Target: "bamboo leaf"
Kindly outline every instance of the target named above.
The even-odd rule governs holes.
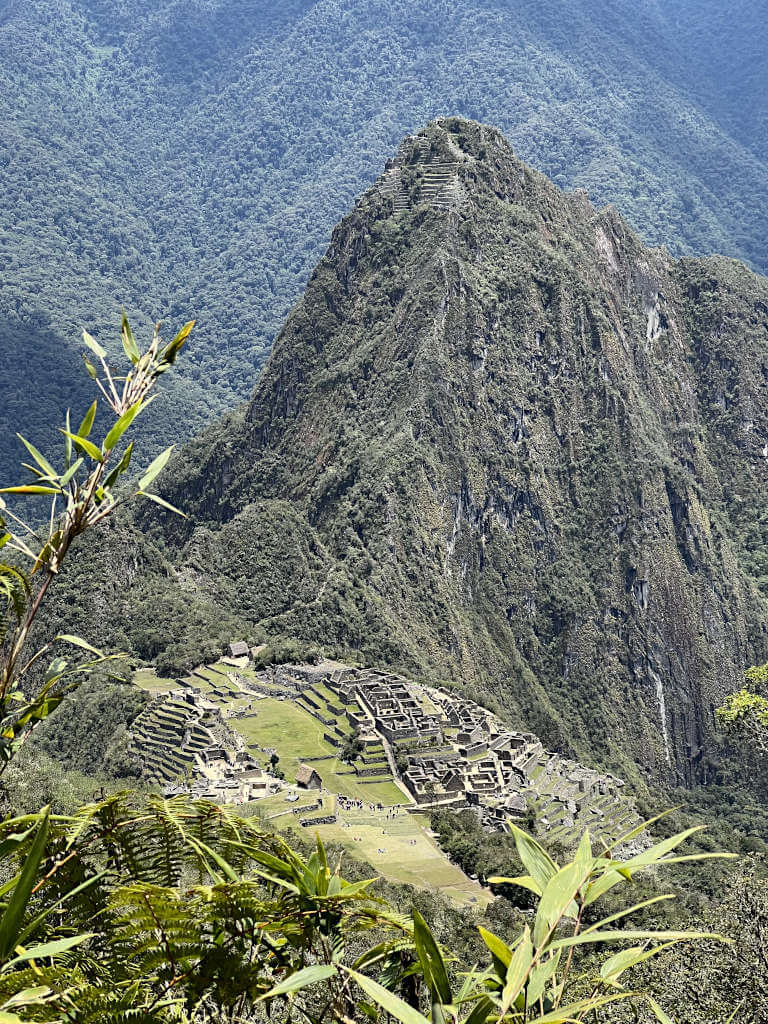
[[[83,464],[83,458],[81,457],[71,464],[65,473],[60,479],[59,483],[62,488],[67,485]],[[67,439],[70,445],[71,445],[71,440]]]
[[[534,942],[537,948],[542,945],[556,924],[564,916],[576,916],[577,909],[574,903],[574,898],[584,880],[584,873],[579,864],[574,862],[559,870],[548,883],[541,898],[537,911],[534,928]]]
[[[672,900],[677,897],[673,894],[664,894],[656,897],[650,898],[618,912],[597,922],[582,932],[582,934],[586,934],[618,920],[646,907],[662,901]]]
[[[508,968],[504,986],[501,996],[501,1016],[506,1014],[523,988],[531,968],[531,964],[533,956],[533,944],[531,940],[529,927],[526,925],[522,938],[516,949]]]
[[[105,349],[101,347],[89,333],[83,328],[82,335],[83,343],[99,358],[104,359],[107,354]]]
[[[100,463],[104,461],[104,456],[100,449],[92,442],[85,437],[78,434],[69,433],[59,428],[61,432],[69,436],[74,444],[88,455],[93,460]]]
[[[362,990],[384,1010],[402,1024],[429,1024],[428,1020],[417,1010],[407,1004],[398,996],[371,979],[349,968],[342,968],[355,980]]]
[[[139,490],[138,495],[145,497],[169,511],[183,518],[187,518],[186,514],[182,512],[177,508],[155,494]]]
[[[678,942],[700,940],[710,940],[732,945],[734,941],[717,933],[701,932],[691,932],[620,930],[584,931],[578,935],[555,940],[551,945],[552,950],[583,945],[596,942],[609,942],[658,940],[664,942]]]
[[[178,333],[165,349],[162,354],[163,361],[167,363],[173,363],[184,344],[189,334],[196,324],[194,320],[184,325]]]
[[[527,997],[529,1004],[533,1005],[539,1000],[558,968],[562,952],[558,951],[547,960],[542,963],[537,964],[530,974],[527,991]]]
[[[145,491],[157,477],[167,463],[176,445],[172,445],[155,458],[139,481],[138,487],[141,491]]]
[[[44,856],[49,827],[49,808],[45,807],[39,814],[40,824],[36,835],[25,861],[17,883],[0,920],[0,960],[5,960],[17,944],[26,907],[38,874],[38,870]]]
[[[658,862],[663,856],[676,848],[693,835],[703,830],[706,826],[695,826],[684,831],[665,839],[622,863],[623,867],[631,872],[638,868],[649,866]]]
[[[53,994],[51,989],[46,986],[36,986],[22,990],[3,1003],[3,1010],[12,1009],[16,1007],[27,1008],[32,1005],[40,1005]],[[6,1020],[18,1020],[20,1019],[10,1014],[1,1013],[0,1016],[0,1024],[5,1024]]]
[[[426,922],[418,910],[413,910],[414,930],[414,941],[424,975],[433,998],[437,997],[444,1004],[451,1004],[452,996],[450,984],[442,955]]]
[[[23,437],[21,434],[17,433],[17,436],[46,476],[52,479],[58,478],[58,476],[52,465],[33,444]]]
[[[292,994],[320,981],[326,980],[338,973],[335,967],[327,965],[316,964],[299,970],[284,980],[261,997],[258,1001],[263,1001],[282,995]]]
[[[239,882],[240,878],[230,864],[220,855],[213,849],[201,840],[187,834],[186,840],[198,853],[204,857],[210,857],[214,862],[232,882]]]
[[[53,904],[47,907],[29,923],[19,937],[19,944],[23,944],[35,931],[49,915],[56,912],[59,908],[69,900],[73,899],[77,896],[91,887],[105,877],[106,871],[91,876],[91,877],[73,889],[66,891],[62,897]]]
[[[647,1001],[658,1021],[662,1024],[675,1024],[674,1021],[652,997],[648,996]]]
[[[87,438],[90,434],[95,418],[97,410],[97,402],[95,399],[84,417],[76,434],[82,438]],[[69,422],[65,431],[65,435],[71,438],[73,436],[70,432]]]
[[[539,896],[542,896],[542,889],[530,875],[513,877],[498,876],[488,877],[489,884],[513,884],[524,888]]]
[[[102,451],[106,454],[113,450],[125,431],[145,406],[146,403],[140,402],[136,402],[125,411],[118,419],[106,435],[102,447]]]
[[[54,958],[82,944],[92,937],[94,933],[86,933],[72,937],[48,942],[24,951],[15,957],[5,965],[6,969],[23,962],[39,959]]]
[[[608,996],[595,996],[569,1004],[535,1018],[535,1024],[580,1024],[587,1013],[606,1005],[634,997],[634,993],[622,993]]]
[[[600,971],[600,976],[605,979],[616,980],[626,970],[655,956],[674,945],[673,941],[648,949],[644,947],[633,947],[617,952],[602,964]]]
[[[53,488],[41,485],[21,485],[11,487],[1,488],[0,493],[26,494],[51,495],[56,495],[60,494],[60,488]]]
[[[113,487],[119,477],[126,472],[130,465],[134,444],[132,440],[126,448],[119,462],[110,472],[105,479],[104,484],[104,489],[108,490]]]
[[[469,1016],[464,1022],[464,1024],[487,1024],[488,1018],[494,1015],[494,1006],[489,997],[484,995],[475,1006]]]
[[[72,456],[72,445],[71,438],[65,435],[65,461],[68,468],[71,464]],[[71,432],[70,414],[70,410],[67,408],[65,419],[65,428],[66,432]]]
[[[62,634],[54,638],[58,641],[65,642],[85,650],[95,655],[99,658],[105,657],[103,653],[81,638],[74,635],[66,634]]]
[[[68,663],[64,658],[56,658],[51,661],[45,673],[45,682],[49,683],[61,678],[67,667]]]
[[[495,962],[502,968],[502,977],[506,973],[513,956],[513,950],[496,935],[488,931],[483,926],[478,926],[478,930],[485,944],[491,952]]]
[[[514,837],[518,853],[528,873],[533,879],[543,892],[551,878],[556,874],[559,868],[546,851],[529,835],[510,821],[509,827]]]
[[[140,360],[140,353],[126,315],[123,310],[121,325],[121,338],[125,354],[134,366]]]

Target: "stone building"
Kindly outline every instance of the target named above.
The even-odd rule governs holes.
[[[296,779],[297,785],[302,788],[312,790],[318,790],[322,788],[322,779],[318,772],[311,766],[306,764],[301,764],[297,772]]]

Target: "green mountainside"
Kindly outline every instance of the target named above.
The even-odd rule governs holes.
[[[80,551],[61,590],[73,625],[182,669],[203,660],[199,640],[286,638],[432,680],[455,680],[504,709],[513,724],[537,732],[546,744],[623,775],[633,760],[652,779],[689,784],[706,779],[714,707],[741,683],[745,666],[768,657],[768,528],[762,500],[768,481],[768,281],[726,258],[673,260],[664,250],[645,248],[613,208],[597,212],[583,193],[566,194],[520,161],[498,130],[450,118],[405,141],[396,159],[334,232],[329,249],[280,335],[250,403],[187,446],[174,462],[162,493],[189,514],[186,521],[154,514],[111,530],[100,567],[103,585],[95,595],[76,594],[89,554]]]
[[[757,0],[727,6],[699,2],[504,0],[285,0],[278,4],[255,0],[128,0],[118,5],[100,0],[42,0],[34,5],[8,0],[0,12],[0,183],[4,200],[0,220],[0,351],[4,368],[0,414],[0,480],[5,483],[17,461],[15,428],[45,444],[47,424],[59,421],[65,405],[85,400],[76,350],[82,325],[107,342],[123,302],[137,327],[163,317],[171,330],[192,314],[199,320],[195,347],[183,361],[183,371],[146,422],[144,445],[184,439],[250,393],[275,335],[327,244],[331,229],[404,136],[436,116],[455,113],[499,125],[521,155],[563,187],[586,187],[596,203],[615,202],[646,241],[667,244],[675,254],[724,252],[765,270],[768,196],[765,138],[765,18]]]

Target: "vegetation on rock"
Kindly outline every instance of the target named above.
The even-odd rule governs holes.
[[[5,817],[0,833],[0,1011],[3,1021],[183,1021],[292,1019],[295,1012],[315,1024],[345,1024],[361,1014],[375,1020],[382,1012],[404,1024],[523,1022],[555,1024],[592,1017],[600,1008],[627,1000],[640,1001],[663,1024],[669,1019],[653,996],[625,988],[624,973],[681,943],[704,939],[727,942],[716,933],[624,928],[628,918],[664,897],[641,901],[593,922],[586,913],[611,891],[631,886],[637,873],[721,854],[678,854],[691,829],[617,860],[615,850],[644,833],[645,824],[595,852],[586,832],[572,861],[559,866],[531,836],[513,826],[518,854],[527,875],[497,880],[535,894],[536,917],[511,941],[481,928],[486,964],[458,978],[419,911],[405,918],[370,893],[372,879],[349,882],[330,866],[322,843],[306,858],[260,827],[209,804],[120,794],[82,806],[72,815],[52,815],[48,806],[30,814]],[[10,510],[4,510],[15,526],[3,534],[3,545],[33,563],[29,574],[11,562],[2,562],[4,607],[0,668],[4,765],[8,766],[38,722],[69,696],[61,683],[73,673],[86,674],[105,660],[88,642],[64,633],[55,638],[86,651],[92,661],[70,668],[61,657],[51,662],[38,695],[28,698],[21,687],[32,682],[31,668],[48,654],[54,641],[28,656],[31,629],[74,544],[137,492],[176,512],[149,488],[171,455],[161,454],[141,476],[137,488],[115,489],[130,466],[133,442],[115,454],[161,373],[171,365],[192,324],[165,347],[156,334],[148,351],[141,353],[125,320],[122,343],[132,366],[122,379],[109,369],[97,344],[87,335],[85,341],[100,360],[103,375],[87,360],[88,369],[115,415],[101,445],[90,439],[97,406],[94,402],[77,431],[65,428],[64,469],[60,472],[29,442],[34,483],[7,488],[5,493],[52,498],[50,525],[42,538]],[[601,960],[599,974],[583,989],[581,960],[596,946],[622,948]]]
[[[768,649],[760,496],[768,486],[765,335],[768,283],[735,263],[719,259],[675,261],[642,245],[614,211],[596,211],[583,197],[569,196],[519,161],[498,131],[447,118],[404,146],[396,172],[413,182],[407,208],[395,215],[387,177],[367,193],[342,224],[280,336],[250,404],[184,448],[167,479],[165,496],[186,509],[189,518],[140,517],[142,577],[112,595],[114,614],[101,623],[103,603],[83,592],[78,614],[99,623],[100,637],[145,654],[132,621],[149,619],[165,603],[241,619],[238,637],[296,639],[335,655],[394,667],[431,681],[449,679],[502,706],[514,725],[534,730],[550,746],[625,776],[690,785],[710,777],[714,710]],[[452,166],[457,198],[445,209],[432,203],[425,183],[430,166]],[[127,524],[106,541],[119,565],[123,544],[135,549],[136,525]]]
[[[497,124],[524,157],[565,188],[587,188],[597,203],[615,202],[649,244],[667,244],[674,253],[726,253],[766,270],[768,176],[763,126],[766,46],[764,9],[757,0],[740,2],[737,16],[714,0],[638,4],[625,0],[452,0],[281,0],[280,4],[235,0],[125,0],[119,6],[99,0],[43,0],[31,6],[8,0],[0,24],[0,120],[4,126],[0,164],[6,215],[0,224],[0,342],[5,378],[0,420],[0,485],[8,482],[16,461],[12,438],[16,428],[42,446],[76,393],[83,399],[73,341],[85,322],[106,345],[119,298],[142,330],[159,314],[173,329],[189,309],[199,321],[199,341],[139,435],[146,450],[184,439],[250,392],[274,337],[322,252],[332,228],[406,132],[417,130],[431,118],[453,114]],[[30,382],[35,384],[35,403],[25,400]]]

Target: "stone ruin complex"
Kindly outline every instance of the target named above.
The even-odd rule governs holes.
[[[415,136],[404,139],[395,158],[388,162],[385,172],[379,179],[376,185],[391,204],[393,216],[397,216],[417,205],[426,204],[437,210],[450,210],[466,199],[466,192],[458,177],[460,165],[471,161],[471,157],[459,150],[445,154],[433,154],[430,140],[423,136]],[[452,155],[455,159],[445,159]]]
[[[394,778],[411,810],[473,808],[488,829],[506,830],[509,819],[522,819],[531,807],[535,813],[539,830],[571,839],[588,826],[593,834],[618,834],[639,822],[632,802],[622,795],[623,780],[585,767],[545,748],[534,734],[514,731],[494,714],[451,688],[422,686],[395,674],[367,669],[354,669],[334,662],[319,665],[285,665],[247,674],[211,666],[206,677],[194,672],[192,680],[179,681],[179,687],[155,699],[133,724],[133,749],[143,759],[147,774],[171,793],[186,792],[219,802],[241,803],[263,795],[280,785],[249,752],[245,742],[228,723],[243,715],[258,716],[258,701],[265,696],[292,701],[324,725],[324,740],[338,750],[352,735],[358,739],[361,750],[353,769],[362,783]],[[194,687],[194,674],[204,679],[216,703]],[[242,671],[245,657],[236,649]]]
[[[243,803],[265,795],[272,780],[264,773],[260,764],[249,751],[243,738],[227,724],[220,705],[211,700],[189,683],[179,680],[179,686],[154,698],[135,720],[131,728],[130,751],[141,761],[146,779],[161,786],[166,796],[184,794],[221,803]]]

